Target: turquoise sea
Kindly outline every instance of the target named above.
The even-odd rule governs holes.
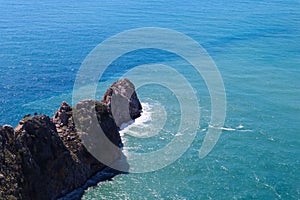
[[[193,87],[198,98],[201,114],[196,136],[186,152],[177,160],[164,168],[149,173],[132,173],[115,176],[112,181],[102,182],[85,192],[83,199],[87,200],[106,199],[270,199],[300,199],[300,15],[300,2],[296,0],[237,0],[219,1],[215,0],[167,1],[160,0],[142,1],[125,0],[121,1],[80,1],[72,0],[68,1],[46,0],[41,1],[25,0],[0,1],[0,125],[9,124],[16,125],[25,114],[35,112],[53,115],[63,99],[71,103],[71,95],[76,75],[84,59],[99,43],[116,34],[129,29],[145,27],[158,27],[172,29],[187,35],[202,45],[215,62],[223,78],[227,100],[227,109],[225,122],[220,139],[210,153],[203,159],[199,159],[199,149],[209,126],[211,110],[209,93],[204,81],[191,70],[190,66],[178,56],[155,49],[146,49],[132,52],[119,58],[112,63],[99,82],[97,95],[99,99],[107,87],[134,66],[152,63],[161,63],[171,66],[177,66],[177,70],[188,80]],[[180,117],[179,103],[172,91],[158,85],[147,85],[137,90],[144,107],[144,112],[141,118],[122,132],[124,151],[145,153],[157,150],[165,146],[176,136]],[[148,138],[136,137],[136,131],[140,131],[144,134],[151,134],[165,119],[165,123],[157,135]],[[143,79],[147,74],[135,74],[137,79]],[[165,74],[161,74],[161,79],[165,78]]]

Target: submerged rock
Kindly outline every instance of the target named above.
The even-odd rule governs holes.
[[[90,185],[87,180],[103,170],[110,164],[122,157],[122,153],[120,147],[122,144],[116,121],[122,121],[126,122],[124,118],[120,119],[114,119],[109,105],[109,101],[103,102],[92,100],[84,100],[77,103],[73,108],[64,101],[55,114],[53,118],[43,115],[30,117],[26,115],[15,129],[10,126],[0,126],[0,199],[29,199],[33,200],[38,199],[48,200],[56,199],[65,195],[76,189],[81,187],[85,188]],[[115,83],[111,88],[113,93],[116,92],[122,96],[130,106],[130,112],[133,119],[139,116],[141,107],[135,92],[129,97],[130,91],[135,87],[127,80],[122,80],[119,84]],[[106,100],[109,100],[109,95],[106,95]],[[81,199],[79,194],[75,199]]]

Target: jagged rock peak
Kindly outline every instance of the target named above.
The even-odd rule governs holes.
[[[120,79],[120,80],[113,83],[110,88],[108,88],[103,97],[102,100],[108,107],[110,111],[111,111],[117,125],[119,127],[124,123],[125,123],[133,119],[135,119],[141,116],[142,108],[142,106],[136,93],[134,84],[129,80],[126,78],[122,79]]]

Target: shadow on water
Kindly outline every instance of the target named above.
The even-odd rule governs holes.
[[[111,166],[119,169],[121,168],[116,166],[122,166],[121,169],[124,169],[124,172],[115,169],[110,167],[107,167],[101,171],[98,172],[86,181],[84,185],[74,190],[66,195],[62,197],[58,198],[58,200],[80,200],[84,194],[85,190],[89,189],[88,188],[97,186],[100,182],[109,181],[114,181],[111,179],[116,176],[122,174],[128,174],[129,169],[129,165],[127,161],[126,157],[121,151],[121,154],[120,159],[114,162]]]

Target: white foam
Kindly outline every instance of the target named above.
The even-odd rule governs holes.
[[[230,127],[217,127],[210,125],[209,124],[209,128],[220,129],[218,130],[232,131],[247,132],[252,132],[252,130],[248,129],[243,129],[244,127],[241,123],[240,125],[234,128]]]
[[[152,108],[149,103],[141,103],[143,109],[140,117],[136,119],[135,120],[135,124],[137,125],[144,124],[148,122],[151,122],[152,120],[151,114],[152,116],[151,108],[152,110]]]
[[[208,131],[207,130],[207,128],[203,128],[199,131],[202,132]]]
[[[235,128],[227,127],[217,127],[210,125],[209,124],[209,128],[212,128],[222,130],[231,131],[235,131],[236,129]]]
[[[134,120],[132,120],[126,123],[123,123],[120,127],[120,133],[123,134],[127,132],[128,132],[130,127],[143,126],[147,126],[146,123],[151,122],[152,118],[151,117],[151,106],[147,103],[141,103],[143,110],[140,117]]]
[[[176,137],[181,136],[183,135],[183,134],[179,132],[178,133],[177,132],[175,136],[178,136]]]
[[[243,132],[252,132],[252,130],[248,129],[244,129],[244,127],[241,123],[240,125],[235,128],[239,130],[236,131]]]
[[[240,132],[252,132],[253,130],[246,129],[244,130],[237,130]]]
[[[229,131],[235,131],[237,129],[233,128],[227,127],[222,127],[219,129]]]
[[[163,127],[165,123],[167,116],[166,118],[167,115],[163,106],[159,103],[152,100],[150,100],[151,104],[147,102],[147,103],[144,102],[140,104],[142,104],[143,110],[140,117],[136,119],[135,119],[134,123],[132,123],[124,125],[125,128],[121,127],[124,128],[119,132],[123,135],[126,134],[130,135],[134,137],[144,138],[148,138],[157,135]]]
[[[244,128],[244,126],[240,124],[240,125],[235,128],[240,129]]]

